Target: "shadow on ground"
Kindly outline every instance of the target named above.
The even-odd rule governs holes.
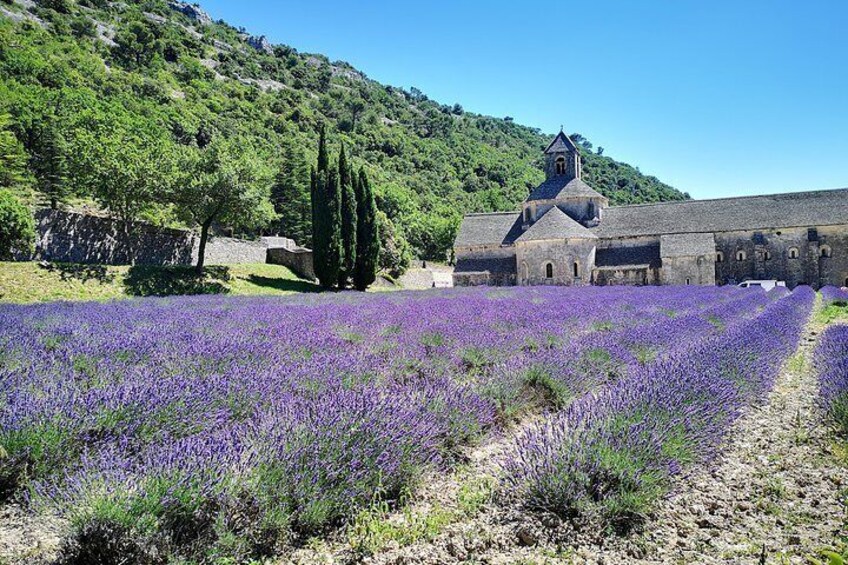
[[[214,266],[206,267],[203,275],[198,275],[193,267],[183,266],[162,267],[140,266],[131,266],[128,271],[124,281],[125,290],[127,294],[135,296],[156,296],[179,295],[212,294],[225,294],[231,291],[225,284],[232,279],[229,268],[224,266]]]
[[[84,283],[88,281],[95,280],[103,284],[107,284],[113,282],[115,278],[115,274],[108,271],[106,267],[102,265],[89,265],[77,264],[55,263],[51,263],[41,266],[46,270],[58,272],[62,281],[66,281],[75,279]]]
[[[302,293],[309,292],[317,292],[321,290],[318,285],[305,281],[261,276],[252,274],[245,278],[245,280],[255,285],[282,291],[286,291]]]

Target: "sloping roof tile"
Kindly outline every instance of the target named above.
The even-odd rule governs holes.
[[[570,138],[561,130],[545,150],[545,153],[568,152],[576,152],[578,151],[576,146]]]
[[[516,266],[515,256],[509,257],[468,258],[462,257],[458,258],[453,272],[463,272],[467,273],[472,272],[507,273],[514,273]]]
[[[596,250],[595,265],[601,268],[621,267],[635,265],[648,265],[652,268],[659,268],[661,265],[660,250],[660,244],[648,244],[650,245],[630,246],[625,246],[609,248],[601,248]]]
[[[558,207],[555,206],[550,209],[521,235],[514,241],[518,242],[537,241],[545,240],[574,238],[589,239],[598,239],[593,233],[561,211]]]
[[[696,200],[631,206],[611,207],[604,210],[601,224],[592,230],[601,238],[684,233],[701,233],[831,225],[848,224],[848,189],[829,190],[707,200]]]
[[[689,257],[713,254],[716,250],[715,238],[713,233],[693,233],[691,234],[677,234],[663,235],[660,237],[661,257]]]
[[[502,245],[511,245],[521,233],[521,215],[516,212],[469,214],[464,217],[459,229],[454,246],[459,247],[471,247],[487,245],[493,246]]]
[[[527,199],[527,201],[538,200],[545,200],[562,199],[571,196],[593,197],[598,198],[605,198],[604,196],[593,189],[579,178],[575,179],[571,179],[565,176],[554,176],[541,184],[533,191]]]

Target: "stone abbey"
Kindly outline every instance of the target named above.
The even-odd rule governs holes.
[[[610,207],[608,199],[581,180],[581,162],[578,149],[568,136],[560,132],[545,150],[545,181],[534,189],[517,212],[473,214],[465,215],[454,245],[456,260],[453,283],[458,286],[481,285],[591,285],[730,284],[755,279],[776,279],[785,281],[789,287],[805,284],[818,288],[825,285],[848,285],[848,189],[816,191],[759,196]]]

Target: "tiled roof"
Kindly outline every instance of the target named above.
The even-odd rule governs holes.
[[[829,190],[709,200],[698,200],[605,208],[600,225],[590,231],[600,238],[651,236],[692,233],[711,233],[727,231],[743,231],[848,224],[848,189]],[[471,214],[464,217],[455,246],[496,245],[510,245],[521,235],[521,218],[518,212],[488,214]],[[558,235],[563,239],[569,235]]]
[[[600,237],[620,237],[682,233],[703,233],[831,225],[848,224],[848,189],[829,190],[708,200],[696,200],[631,206],[611,207],[604,210],[601,224],[592,230]]]
[[[460,257],[457,261],[453,272],[463,272],[467,273],[472,272],[507,273],[514,273],[516,269],[516,261],[514,256],[508,257],[470,258]]]
[[[570,138],[562,132],[561,130],[545,150],[545,153],[568,152],[577,152],[577,147]]]
[[[558,175],[550,178],[535,188],[527,199],[527,201],[538,200],[545,200],[562,199],[571,196],[578,196],[600,198],[605,198],[604,196],[593,189],[579,178],[571,179],[566,176]]]
[[[459,247],[471,247],[487,245],[495,246],[500,245],[511,245],[521,233],[521,215],[517,212],[470,214],[464,217],[459,229],[454,246]]]
[[[593,233],[561,211],[558,207],[555,206],[550,209],[521,235],[514,241],[518,242],[535,241],[558,239],[578,238],[587,239],[598,239]]]
[[[620,267],[632,265],[648,265],[653,268],[659,268],[661,265],[660,250],[660,244],[648,244],[650,245],[630,246],[621,246],[610,248],[600,248],[596,250],[595,265],[601,268]]]
[[[661,257],[688,257],[713,254],[716,250],[715,238],[713,233],[694,233],[692,234],[677,234],[663,235],[660,237]]]

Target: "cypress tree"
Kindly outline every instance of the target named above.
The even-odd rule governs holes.
[[[356,260],[354,272],[354,285],[357,290],[363,291],[376,280],[380,244],[377,221],[377,209],[373,193],[364,168],[360,168],[358,180],[355,184],[357,208],[357,215]]]
[[[339,287],[343,288],[347,285],[348,279],[352,277],[354,272],[356,256],[357,226],[357,203],[354,185],[356,180],[352,167],[348,165],[343,144],[339,156],[338,166],[340,186],[342,260],[339,275]]]
[[[59,202],[66,200],[69,195],[66,179],[67,171],[64,143],[55,125],[49,123],[42,132],[38,142],[33,161],[33,170],[38,182],[39,190],[50,199],[51,209],[56,209]]]
[[[319,135],[318,169],[313,171],[311,185],[312,207],[314,271],[321,285],[326,288],[331,288],[338,282],[341,250],[339,180],[338,171],[329,169],[329,159],[327,153],[325,128],[321,127]]]

